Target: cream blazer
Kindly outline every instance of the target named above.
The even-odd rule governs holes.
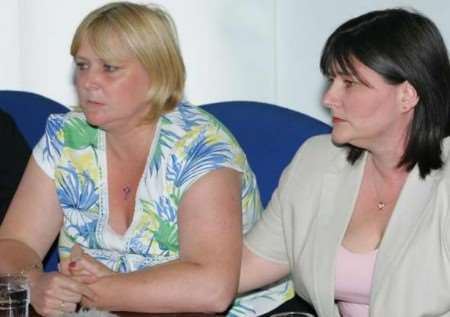
[[[311,138],[301,148],[283,174],[279,184],[263,217],[246,238],[245,244],[253,253],[269,260],[289,265],[297,293],[314,306],[318,314],[323,317],[340,316],[334,300],[335,286],[335,263],[336,251],[342,240],[353,210],[362,178],[367,155],[351,166],[346,160],[346,150],[333,145],[328,134]],[[443,158],[446,164],[441,170],[433,172],[424,179],[420,179],[417,166],[411,171],[402,190],[380,245],[375,266],[370,301],[370,317],[413,317],[450,316],[450,221],[449,217],[450,183],[449,161],[450,137],[443,141]]]

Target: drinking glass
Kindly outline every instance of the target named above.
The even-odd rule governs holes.
[[[309,313],[301,312],[284,312],[280,313],[272,314],[271,317],[315,317],[315,316]]]
[[[29,296],[29,285],[27,279],[23,275],[19,274],[0,274],[0,317],[28,317]]]

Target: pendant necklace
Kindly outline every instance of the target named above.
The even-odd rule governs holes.
[[[387,204],[388,204],[392,201],[390,201],[389,202],[379,197],[381,196],[379,192],[375,183],[375,175],[374,171],[375,169],[376,168],[372,167],[372,177],[371,182],[374,189],[375,194],[377,203],[376,206],[378,211],[383,211]]]
[[[390,199],[389,201],[386,200],[379,197],[381,196],[375,184],[375,182],[376,181],[372,180],[372,184],[374,188],[376,199],[376,205],[377,211],[383,211],[386,206],[392,203],[395,199],[395,197]]]
[[[377,205],[378,210],[381,211],[383,210],[386,204],[382,201],[379,201]]]
[[[125,201],[128,200],[129,196],[131,192],[131,186],[127,184],[128,185],[125,185],[122,189],[123,194],[123,198]]]

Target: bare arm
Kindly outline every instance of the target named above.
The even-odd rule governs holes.
[[[224,311],[236,295],[238,284],[242,244],[241,219],[240,174],[228,168],[223,168],[207,174],[194,183],[184,196],[178,211],[180,258],[176,261],[153,267],[147,270],[123,274],[115,274],[102,277],[89,286],[96,292],[96,296],[83,302],[89,306],[112,310],[126,310],[146,312],[201,312]]]
[[[43,172],[32,157],[29,162],[17,191],[12,201],[0,230],[0,272],[19,272],[30,269],[40,263],[55,239],[61,227],[63,217],[59,206],[53,181]],[[45,273],[34,269],[27,274],[31,282],[31,303],[40,314],[48,316],[59,315],[63,310],[68,312],[75,310],[77,304],[81,299],[82,294],[88,294],[89,289],[84,285],[73,280],[59,273]]]
[[[32,157],[28,164],[23,177],[9,208],[3,224],[0,228],[0,253],[9,255],[2,257],[0,264],[0,271],[18,271],[32,264],[40,263],[58,234],[62,224],[62,214],[59,207],[53,182],[40,168]],[[14,248],[14,252],[9,252],[12,248]]]
[[[289,274],[289,269],[288,265],[273,262],[258,256],[253,253],[245,246],[243,248],[241,269],[239,285],[239,293],[244,293],[254,289],[260,288],[264,286],[277,281],[285,277]]]

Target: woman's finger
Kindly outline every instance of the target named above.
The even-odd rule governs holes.
[[[104,265],[98,261],[88,255],[84,254],[77,262],[76,260],[76,268],[80,270],[83,270],[98,277],[108,276],[109,275],[113,274],[113,271],[112,271]]]
[[[84,253],[80,245],[75,243],[71,250],[71,254],[70,255],[71,261],[78,261],[82,257]]]
[[[94,275],[90,274],[92,275],[74,275],[72,278],[80,283],[87,284],[91,284],[97,282],[99,278]]]
[[[63,301],[55,298],[50,298],[45,301],[45,305],[39,309],[35,308],[40,315],[53,317],[54,316],[60,316],[64,313],[69,312],[74,312],[76,309],[77,305],[72,303]]]
[[[72,312],[76,311],[77,305],[77,303],[68,302],[64,301],[61,301],[60,305],[59,303],[59,307],[58,310],[64,313],[65,312]]]
[[[83,295],[80,293],[75,293],[71,291],[69,291],[65,289],[61,289],[61,291],[57,293],[54,297],[61,301],[73,303],[75,304],[80,302]]]

